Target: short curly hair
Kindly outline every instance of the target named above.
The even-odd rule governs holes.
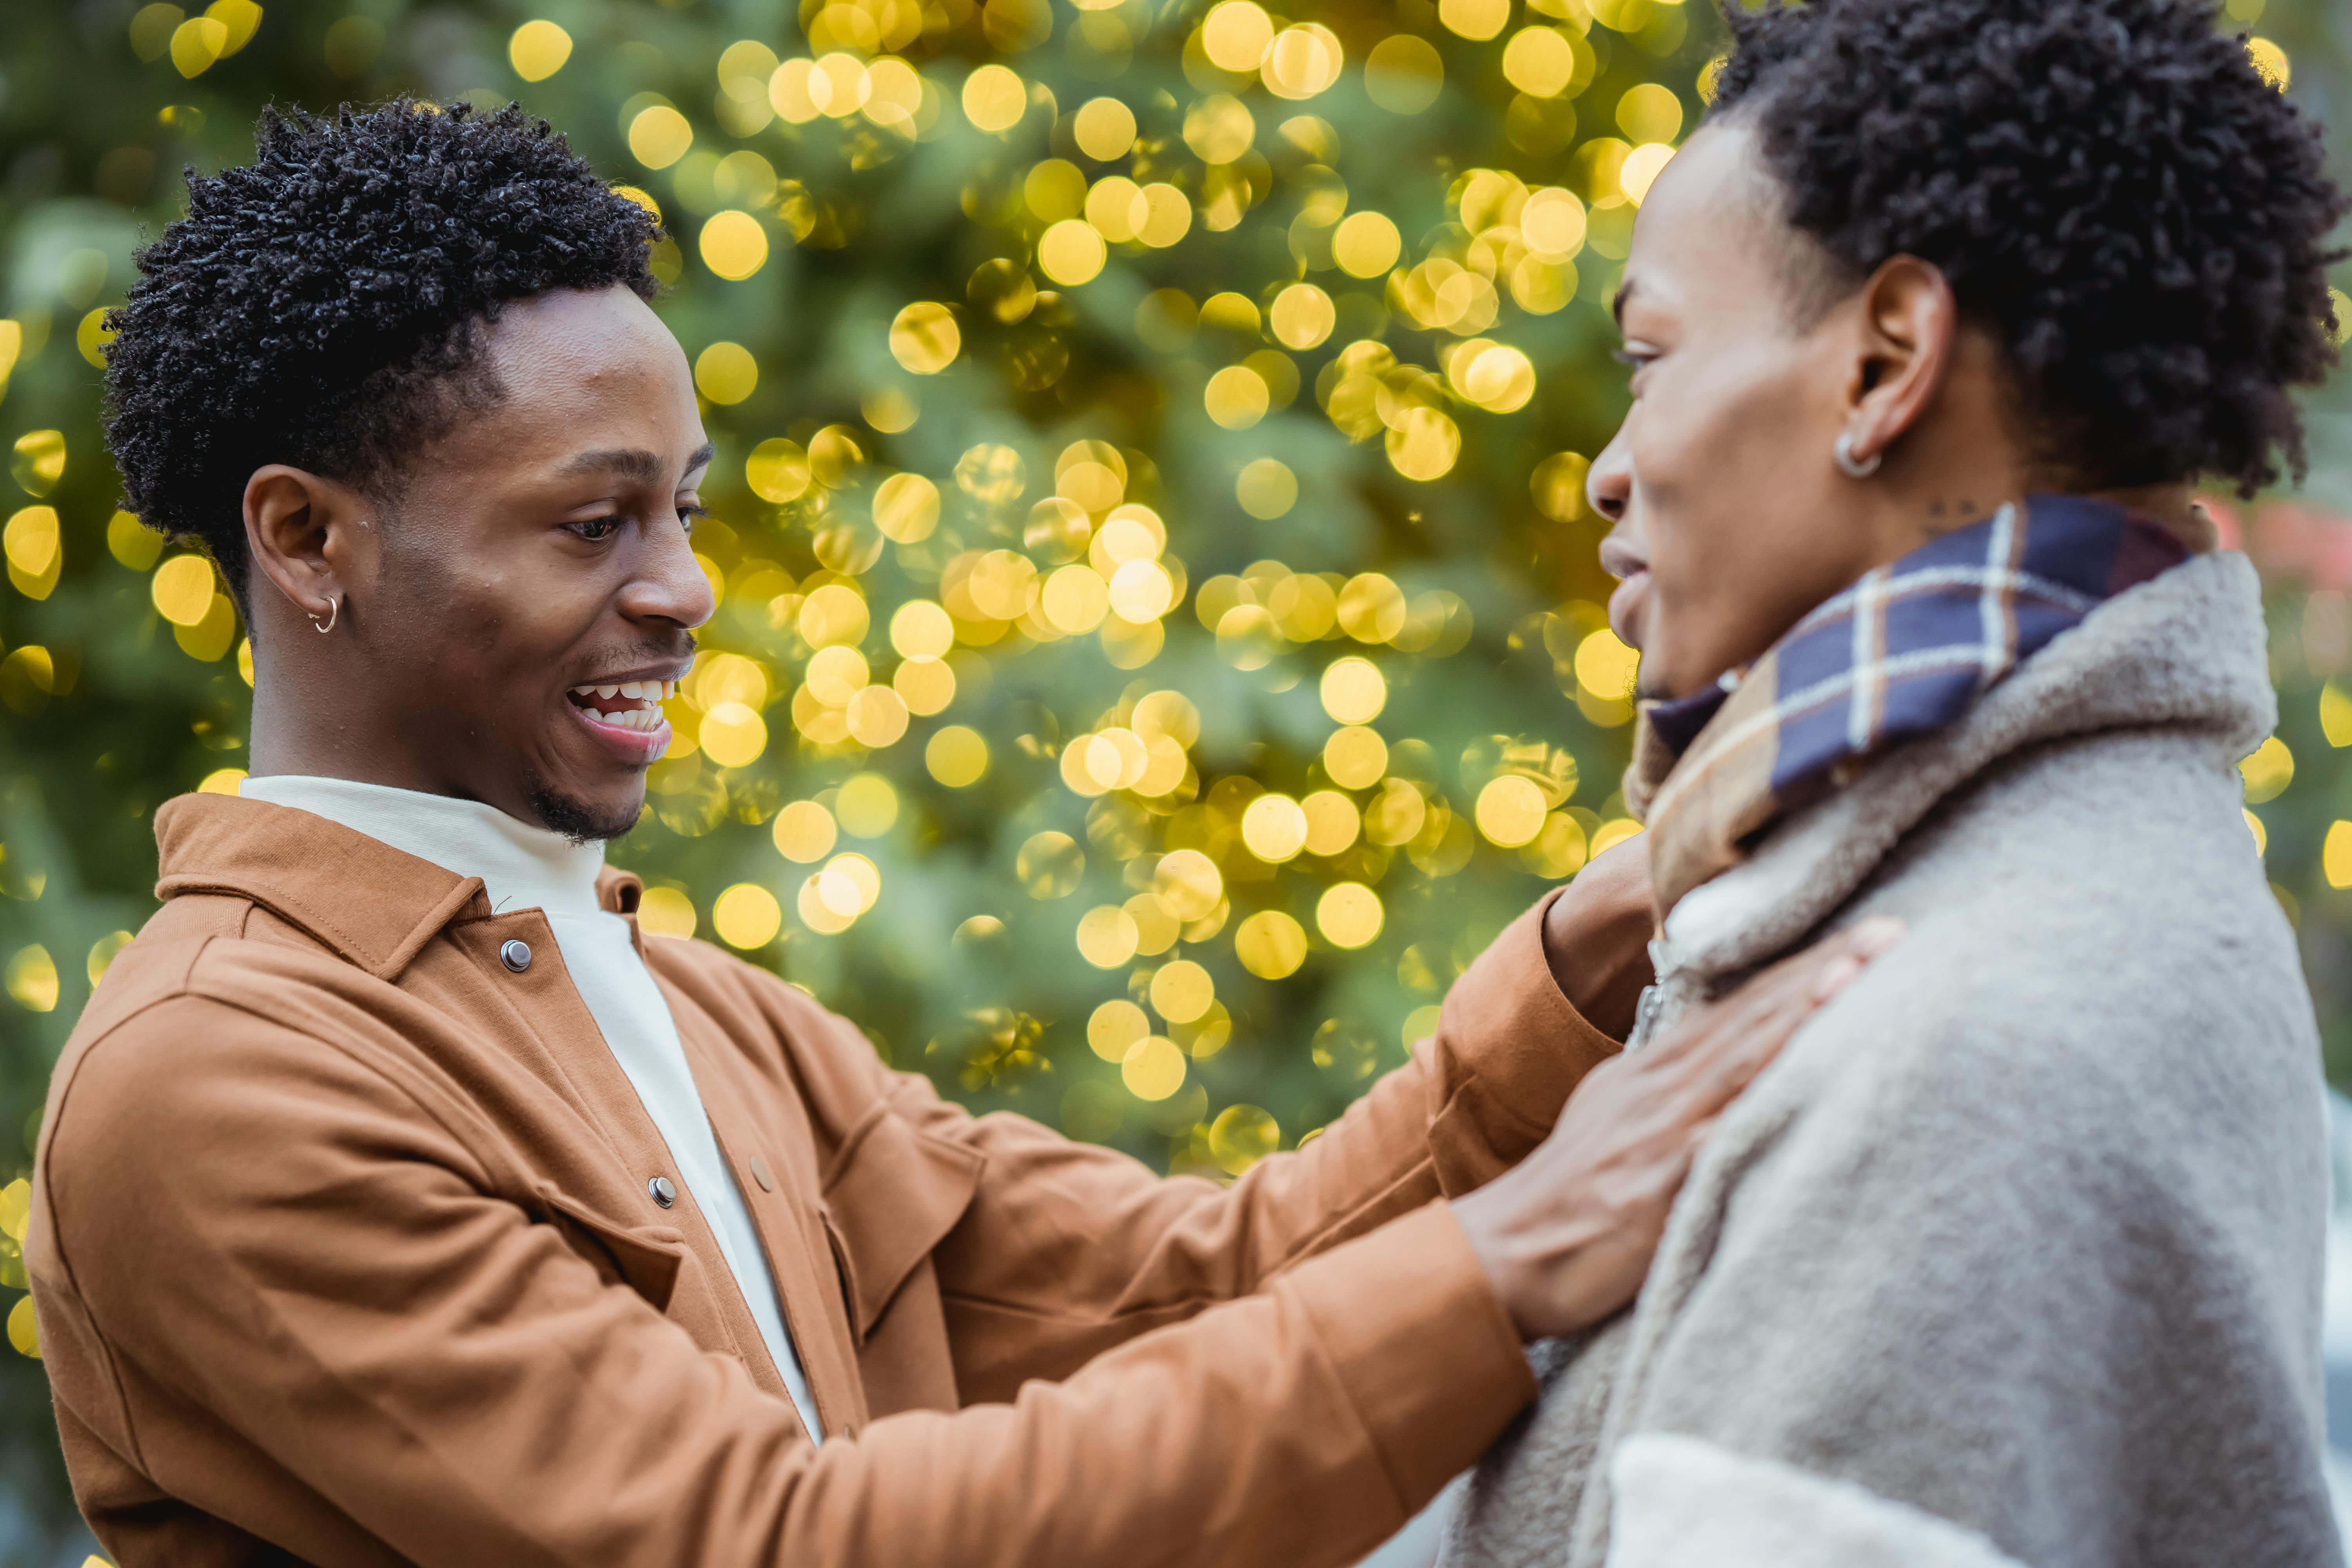
[[[131,510],[167,536],[201,541],[243,605],[248,563],[242,512],[244,487],[257,468],[282,461],[394,500],[407,460],[466,414],[492,405],[502,393],[482,355],[477,323],[496,321],[503,303],[555,289],[625,286],[648,300],[657,291],[648,256],[659,230],[646,208],[607,187],[556,132],[513,105],[482,115],[463,102],[442,108],[404,98],[364,111],[346,106],[331,120],[265,110],[252,163],[207,178],[190,173],[187,212],[136,257],[142,278],[107,320],[107,434]]]
[[[1715,82],[1710,116],[1752,123],[1790,224],[1820,243],[1841,296],[1892,256],[1911,254],[1942,268],[1965,314],[1998,336],[2043,455],[2096,488],[2219,477],[2248,494],[2305,467],[2303,430],[2289,391],[2319,382],[2339,359],[2326,268],[2347,254],[2327,242],[2347,203],[2326,173],[2318,128],[2256,70],[2242,40],[2221,35],[2213,10],[2198,0],[1822,0],[1750,10],[1724,0],[1733,44]]]

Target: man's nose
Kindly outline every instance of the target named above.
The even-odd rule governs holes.
[[[634,621],[665,621],[688,630],[710,620],[718,605],[715,591],[691,548],[685,528],[676,527],[655,547],[621,594],[621,609]]]
[[[1633,480],[1622,426],[1592,464],[1587,477],[1587,498],[1593,510],[1614,523],[1622,521],[1629,501]]]

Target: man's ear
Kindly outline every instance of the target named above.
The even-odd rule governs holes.
[[[1956,298],[1940,268],[1914,257],[1898,255],[1881,264],[1859,293],[1859,341],[1848,388],[1851,458],[1864,463],[1889,450],[1918,419],[1944,385],[1960,323]]]
[[[357,498],[345,487],[297,468],[274,464],[258,468],[249,477],[243,499],[244,521],[254,571],[268,579],[301,615],[320,620],[331,616],[346,593],[352,559],[352,531],[357,521]]]

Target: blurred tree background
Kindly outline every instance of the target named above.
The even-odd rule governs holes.
[[[1699,116],[1721,26],[1701,0],[533,0],[529,4],[14,1],[0,13],[0,442],[12,447],[0,655],[0,1182],[26,1173],[49,1065],[106,962],[151,911],[155,805],[239,780],[247,696],[240,627],[208,564],[122,515],[97,423],[105,309],[124,297],[135,247],[180,210],[183,169],[242,162],[261,105],[520,100],[663,218],[661,310],[690,355],[719,456],[697,548],[721,598],[641,824],[611,855],[648,878],[647,924],[726,942],[860,1022],[885,1057],[978,1109],[1010,1108],[1171,1168],[1222,1176],[1314,1133],[1431,1027],[1445,986],[1511,917],[1633,825],[1619,799],[1633,658],[1607,632],[1582,472],[1624,406],[1606,300],[1646,184]],[[2352,403],[2316,399],[2317,468],[2303,497],[2232,512],[2273,582],[2283,738],[2249,763],[2249,796],[2283,900],[2301,925],[2336,1076],[2352,1075]],[[42,1563],[77,1549],[28,1320],[16,1310],[0,1372],[0,1558]],[[2322,0],[2231,0],[2227,26],[2329,124],[2351,125],[2346,11]],[[0,1200],[0,1308],[21,1308],[22,1184]]]

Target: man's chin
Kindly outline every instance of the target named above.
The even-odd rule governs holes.
[[[643,810],[644,792],[641,775],[637,787],[624,796],[596,799],[572,793],[546,780],[535,777],[527,784],[527,798],[541,826],[581,844],[621,837],[633,829]]]

